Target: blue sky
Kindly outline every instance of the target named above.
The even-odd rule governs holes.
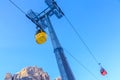
[[[51,20],[57,35],[62,46],[68,50],[73,55],[83,64],[100,80],[119,80],[120,68],[120,30],[120,1],[118,0],[57,0],[58,5],[60,6],[63,11],[73,24],[77,30],[91,50],[96,57],[98,61],[102,63],[103,67],[107,70],[108,74],[108,78],[106,77],[101,76],[99,71],[100,69],[83,44],[79,39],[75,33],[71,28],[64,17],[61,19],[57,19],[55,16],[51,17]],[[48,34],[48,39],[46,43],[42,45],[40,45],[36,44],[34,36],[36,31],[36,27],[31,21],[26,18],[24,14],[23,14],[8,1],[10,0],[1,0],[0,5],[0,80],[4,80],[5,73],[10,72],[13,74],[19,71],[23,68],[27,66],[32,66],[37,65],[38,67],[42,67],[50,76],[52,80],[58,76],[60,75],[59,72],[56,62],[54,53],[53,52],[53,48],[51,43],[49,34],[47,28],[46,31]],[[97,80],[81,66],[76,62],[68,55],[66,51],[65,50],[65,54],[73,72],[75,76],[76,80]],[[43,0],[12,0],[17,4],[26,12],[30,9],[34,11],[39,13],[47,7]]]

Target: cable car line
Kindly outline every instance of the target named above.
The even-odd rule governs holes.
[[[24,14],[26,15],[25,11],[24,11],[16,4],[11,0],[9,0],[12,4]]]
[[[81,66],[90,74],[92,75],[90,76],[92,76],[97,80],[101,80],[99,79],[88,69],[86,68],[88,67],[86,67],[76,58],[66,49],[64,47],[64,49],[75,61]]]
[[[73,24],[71,22],[65,14],[64,16],[65,18],[70,25],[71,27],[74,31],[78,37],[85,46],[88,51],[95,61],[99,66],[99,63],[95,56],[94,56],[92,52],[88,46],[83,39],[75,28]]]
[[[89,47],[87,45],[82,38],[78,32],[75,28],[74,26],[65,14],[64,15],[64,16],[68,23],[69,23],[71,27],[79,38],[85,46],[86,48],[89,52],[97,64],[99,65],[99,63],[96,58],[93,54]],[[12,4],[24,14],[26,15],[26,13],[17,5],[11,0],[9,0]]]
[[[95,61],[100,67],[102,65],[99,65],[99,63],[96,58],[93,54],[89,47],[88,46],[84,41],[80,35],[71,22],[67,17],[68,16],[64,15],[65,18],[70,25],[71,27],[77,35],[82,42],[85,46],[88,51]],[[71,55],[73,54],[71,54],[67,51],[72,58],[84,68],[93,76],[98,80],[99,80],[95,75],[82,64],[81,63],[81,62],[77,60],[74,56]],[[26,13],[18,6],[11,0],[9,0],[12,4],[24,14],[26,15]],[[106,75],[107,74],[106,70],[102,67],[101,68],[101,73],[102,75]],[[45,40],[43,41],[46,41],[45,37],[46,39],[46,35],[44,35],[45,39],[44,37]],[[38,40],[37,42],[39,42]],[[35,23],[35,22],[34,21],[34,23]],[[41,43],[41,42],[40,41],[40,43]]]
[[[70,25],[71,27],[79,38],[85,46],[86,48],[89,52],[97,64],[99,65],[99,63],[96,58],[93,54],[89,47],[87,45],[84,41],[80,35],[71,22],[65,14],[64,15],[64,16],[67,21]],[[26,13],[18,6],[11,0],[9,0],[15,7],[19,9],[22,13],[26,15]]]
[[[65,14],[64,15],[65,19],[66,19],[70,26],[76,34],[80,40],[84,45],[88,51],[89,53],[97,64],[99,67],[100,65],[100,71],[101,75],[105,76],[107,73],[107,72],[101,65],[101,63],[99,63],[95,56],[94,56],[92,52],[88,46],[78,32],[74,26]]]

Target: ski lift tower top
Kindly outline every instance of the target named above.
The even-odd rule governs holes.
[[[40,13],[39,14],[34,12],[31,10],[26,14],[27,17],[35,24],[36,24],[37,29],[41,30],[45,32],[45,29],[48,28],[50,37],[51,37],[51,41],[53,46],[55,55],[57,62],[60,73],[62,80],[75,80],[75,79],[70,67],[64,54],[64,51],[58,39],[51,23],[50,18],[52,15],[57,15],[55,16],[59,19],[63,17],[64,15],[64,14],[60,8],[54,0],[45,0],[45,2],[48,6],[47,8]]]

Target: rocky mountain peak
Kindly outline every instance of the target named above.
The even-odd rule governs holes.
[[[42,70],[42,68],[38,68],[37,66],[32,67],[32,66],[28,67],[27,67],[23,69],[19,72],[13,75],[9,73],[7,73],[4,80],[50,80],[49,75],[47,73]]]

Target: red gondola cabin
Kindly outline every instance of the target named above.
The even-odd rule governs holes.
[[[106,74],[107,76],[107,71],[103,68],[102,67],[100,71],[101,75],[105,76]]]

